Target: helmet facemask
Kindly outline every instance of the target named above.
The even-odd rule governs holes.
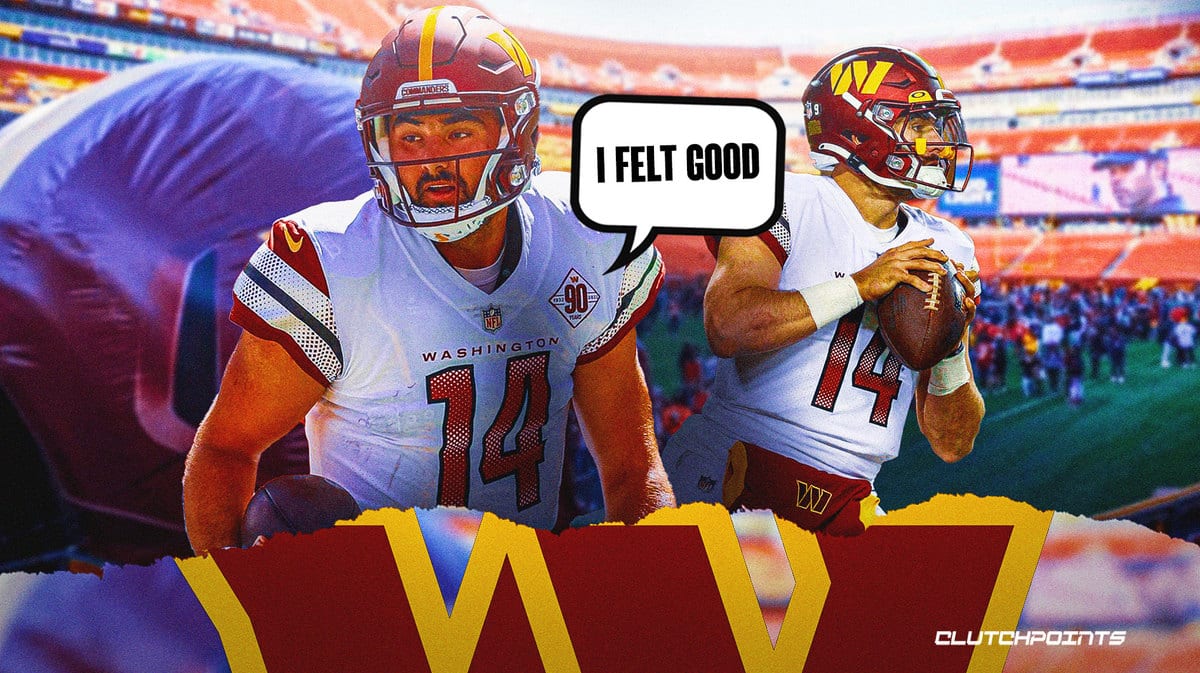
[[[973,147],[968,143],[959,105],[954,101],[915,105],[884,101],[872,104],[870,117],[895,139],[894,148],[884,161],[884,178],[900,183],[888,185],[908,189],[918,198],[936,198],[946,191],[962,191],[967,183],[973,163]]]
[[[537,172],[537,161],[531,171],[523,161],[513,138],[520,138],[517,125],[536,124],[536,110],[531,110],[532,93],[526,99],[517,98],[517,105],[524,114],[519,115],[503,106],[434,106],[393,110],[360,119],[361,132],[372,176],[376,183],[376,197],[385,213],[402,224],[413,227],[435,242],[450,242],[465,237],[479,228],[488,217],[507,206],[528,186],[531,175]],[[464,153],[411,158],[413,151],[398,146],[405,128],[420,124],[423,116],[452,120],[490,117],[498,123],[498,140],[484,149]],[[454,197],[448,202],[432,193],[435,189],[445,194],[447,184],[454,187]]]

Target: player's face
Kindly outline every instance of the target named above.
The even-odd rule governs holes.
[[[1155,186],[1154,177],[1147,163],[1143,158],[1132,163],[1126,164],[1113,164],[1108,167],[1111,190],[1119,206],[1124,209],[1135,209],[1149,203],[1155,195]]]
[[[400,114],[393,121],[388,140],[393,161],[411,161],[429,159],[429,162],[399,167],[398,171],[401,183],[417,205],[425,207],[451,207],[471,199],[478,188],[485,167],[490,157],[487,153],[496,149],[500,136],[499,113],[486,110],[458,109],[442,113]],[[455,160],[445,158],[481,152],[480,156]]]
[[[946,141],[940,130],[941,125],[934,112],[915,112],[908,116],[898,123],[902,127],[896,130],[902,134],[903,141],[916,143],[917,152],[924,164],[935,165],[952,157],[954,152],[952,148],[935,145]]]

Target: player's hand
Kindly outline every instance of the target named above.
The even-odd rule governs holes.
[[[978,280],[978,272],[974,270],[965,270],[963,264],[957,261],[953,261],[956,270],[955,277],[965,290],[964,306],[967,313],[967,323],[968,327],[972,323],[976,313],[977,306],[975,298],[976,296],[976,283]]]
[[[863,301],[874,301],[881,298],[901,283],[907,283],[924,292],[932,291],[932,285],[916,274],[923,272],[933,272],[943,276],[947,272],[942,265],[949,259],[943,252],[927,247],[935,241],[931,238],[909,242],[891,249],[881,255],[872,263],[852,275]]]

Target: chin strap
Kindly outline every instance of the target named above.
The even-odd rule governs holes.
[[[947,189],[918,184],[894,178],[890,178],[879,175],[866,166],[858,157],[841,147],[828,143],[823,143],[816,148],[821,152],[813,152],[811,156],[827,156],[831,154],[839,157],[848,167],[880,185],[909,191],[917,198],[924,199],[939,198]],[[924,182],[940,182],[945,184],[945,176],[942,170],[934,166],[924,166],[917,172]],[[836,165],[836,158],[831,164],[827,161],[818,164],[818,168],[827,165]],[[928,175],[926,170],[936,172],[936,175]]]
[[[922,165],[918,171],[917,176],[922,182],[929,183],[937,183],[946,184],[945,171],[937,166],[926,165]],[[913,183],[910,188],[912,193],[918,198],[925,199],[939,198],[947,189],[924,184]]]

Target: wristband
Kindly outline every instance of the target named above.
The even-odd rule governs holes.
[[[927,389],[930,395],[943,396],[948,395],[970,381],[970,367],[967,361],[966,350],[960,346],[956,352],[934,365],[930,371],[930,377]]]
[[[840,318],[861,305],[863,301],[858,291],[856,283],[852,277],[846,276],[814,285],[799,291],[808,306],[810,314],[818,329]]]

